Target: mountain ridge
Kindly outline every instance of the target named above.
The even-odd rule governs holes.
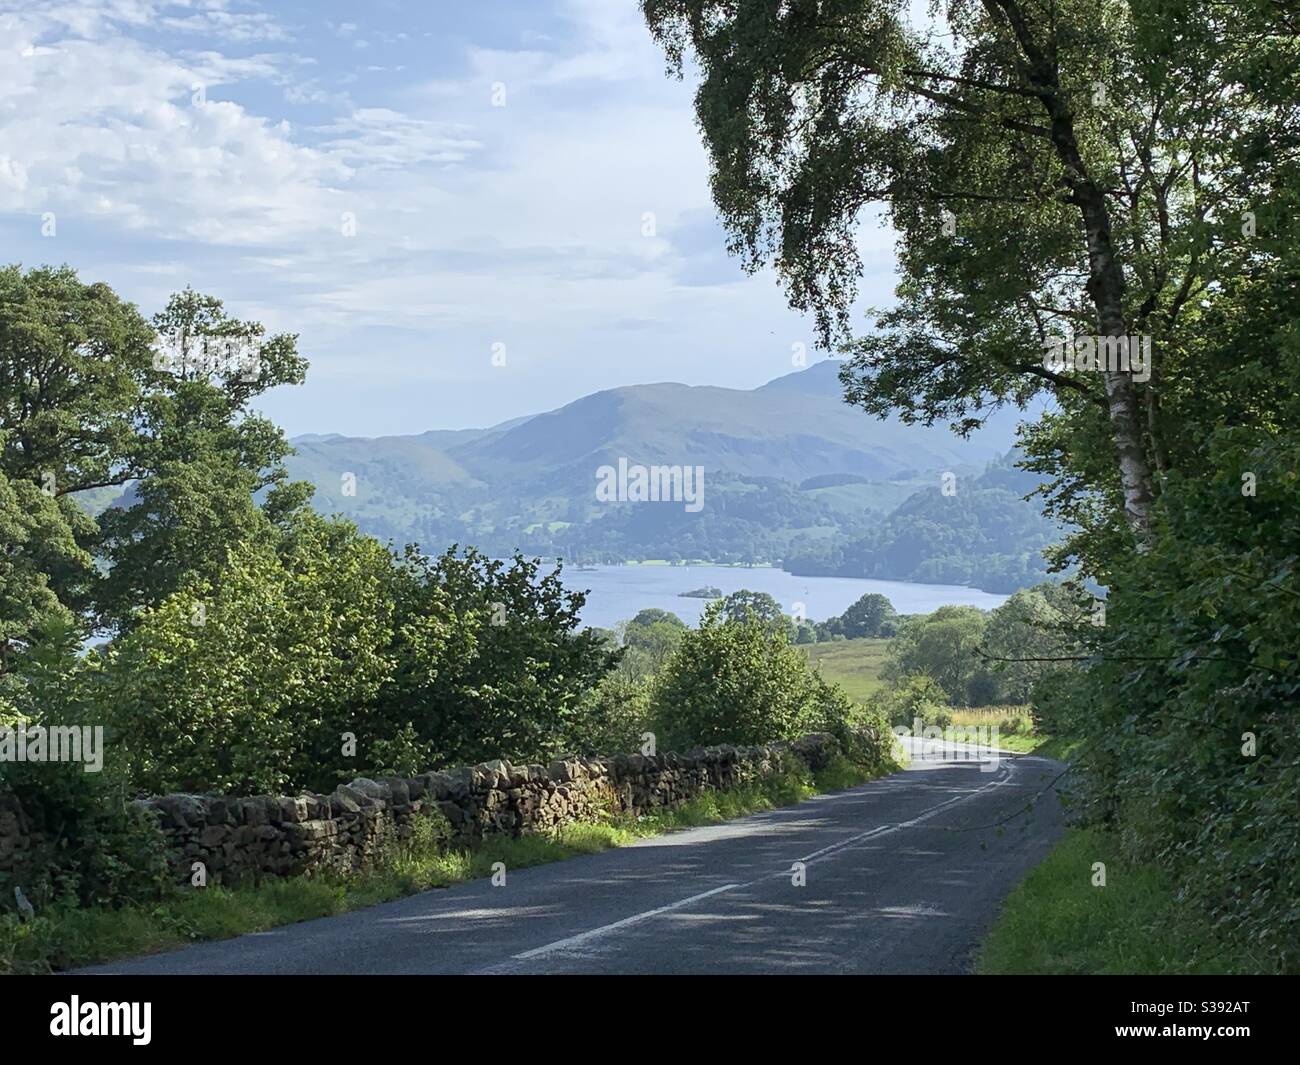
[[[971,482],[1012,451],[1019,411],[998,411],[967,440],[943,425],[919,426],[869,416],[843,403],[837,361],[828,359],[749,389],[661,382],[602,389],[550,410],[481,428],[365,438],[319,433],[291,439],[297,453],[287,460],[290,475],[316,485],[315,508],[347,516],[378,537],[439,548],[451,543],[473,544],[494,555],[523,554],[607,561],[654,558],[748,563],[797,561],[808,567],[887,567],[896,552],[866,550],[875,529],[894,529],[895,538],[909,535],[908,514],[890,518],[950,472]],[[997,530],[1008,524],[997,512],[1012,510],[1015,528],[1035,527],[1036,511],[1011,496],[982,496],[980,507],[951,508],[926,517],[927,544],[951,544],[978,586],[982,552],[989,553],[991,579],[1003,584],[1029,566],[1008,567]],[[704,509],[602,502],[595,497],[597,470],[622,458],[633,464],[703,467],[705,474]],[[928,526],[944,522],[980,524],[981,530],[935,534]],[[952,560],[933,559],[929,568],[948,566]]]
[[[289,442],[337,465],[353,455],[363,458],[368,450],[415,452],[425,449],[445,454],[443,481],[536,478],[541,470],[546,483],[573,477],[621,455],[634,462],[702,465],[709,471],[747,476],[773,476],[796,481],[827,474],[859,474],[882,480],[907,470],[939,470],[957,465],[975,469],[1009,450],[1013,443],[1015,413],[999,411],[985,428],[964,442],[945,427],[906,426],[894,419],[873,419],[843,403],[836,373],[838,362],[829,359],[751,389],[661,382],[600,390],[553,409],[479,429],[431,430],[419,434],[370,437],[306,434]]]

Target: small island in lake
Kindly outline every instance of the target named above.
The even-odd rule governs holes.
[[[723,593],[719,588],[712,586],[707,586],[697,589],[678,593],[678,597],[682,597],[708,599],[721,598]]]

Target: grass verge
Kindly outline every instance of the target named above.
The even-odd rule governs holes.
[[[549,835],[490,837],[473,850],[440,851],[427,836],[418,835],[380,867],[348,876],[299,877],[228,887],[214,885],[201,891],[180,889],[153,905],[118,908],[58,908],[24,923],[12,915],[0,917],[0,974],[46,973],[181,947],[194,942],[225,938],[358,909],[414,893],[490,876],[494,862],[503,862],[508,871],[597,852],[661,833],[715,823],[801,801],[816,793],[843,790],[897,769],[893,763],[872,771],[840,757],[815,774],[801,769],[764,782],[701,795],[678,807],[637,818],[618,817],[599,822],[574,822]]]
[[[1214,941],[1203,920],[1176,899],[1174,888],[1163,869],[1151,862],[1133,863],[1123,859],[1117,837],[1097,829],[1071,829],[1045,861],[1035,868],[1007,899],[1002,913],[982,947],[975,967],[980,974],[1218,974],[1262,971],[1240,947]],[[1105,865],[1105,887],[1093,886],[1097,862]]]
[[[944,730],[944,738],[948,741],[962,743],[976,743],[1015,753],[1029,753],[1038,752],[1052,738],[1044,735],[1018,733],[1008,734],[999,734],[995,739],[987,733],[982,733],[960,726],[955,726]]]
[[[1049,736],[1034,733],[1030,708],[1024,704],[973,708],[955,708],[944,711],[951,722],[944,734],[945,739],[957,742],[979,743],[1016,753],[1033,753],[1049,741]],[[996,739],[989,734],[995,727],[997,731]]]
[[[1033,753],[1043,757],[1054,759],[1061,762],[1069,762],[1083,745],[1085,741],[1076,737],[1054,735],[1039,737],[1044,741],[1035,748]]]

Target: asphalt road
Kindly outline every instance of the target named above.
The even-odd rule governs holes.
[[[423,893],[360,911],[81,971],[113,974],[723,973],[959,973],[969,971],[975,950],[1009,891],[1046,854],[1062,829],[1061,809],[1053,786],[1062,766],[1045,758],[1001,755],[996,765],[977,760],[977,749],[960,747],[948,753],[929,749],[908,770],[850,790],[721,825],[670,834],[625,847],[507,874],[504,887],[482,880]]]

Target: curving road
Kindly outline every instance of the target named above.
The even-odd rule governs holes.
[[[974,952],[1009,890],[1049,851],[1063,824],[1055,784],[1062,766],[1045,758],[1002,755],[988,762],[985,748],[916,746],[910,769],[860,787],[725,824],[675,833],[594,855],[508,873],[504,887],[480,881],[423,893],[352,913],[81,971],[118,974],[717,973],[959,973],[969,971]]]

